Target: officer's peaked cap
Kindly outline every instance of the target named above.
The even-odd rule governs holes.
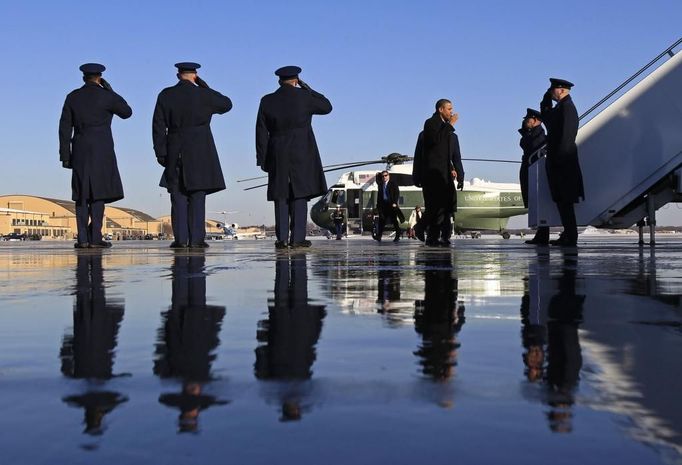
[[[282,79],[289,79],[297,77],[301,73],[302,69],[297,66],[285,66],[280,68],[275,71],[275,75],[276,75]]]
[[[542,116],[540,112],[536,110],[529,108],[527,108],[527,112],[525,116],[524,115],[524,119],[531,118],[535,118],[541,120],[542,120]]]
[[[194,72],[201,67],[201,65],[197,63],[191,62],[179,62],[174,65],[178,70],[180,72]]]
[[[88,75],[100,75],[106,69],[104,65],[97,63],[85,63],[78,68],[83,74]]]
[[[551,88],[560,88],[571,89],[574,85],[574,84],[566,80],[562,79],[554,78],[550,78]]]

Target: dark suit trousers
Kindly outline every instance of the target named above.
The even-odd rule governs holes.
[[[274,199],[276,236],[278,241],[296,243],[304,241],[306,236],[307,216],[307,199],[303,198],[294,199]]]
[[[383,204],[381,209],[378,210],[379,216],[379,220],[377,233],[378,237],[382,236],[385,226],[386,222],[390,220],[392,222],[397,238],[401,235],[400,223],[398,219],[398,215],[399,209],[393,207],[389,204]]]
[[[574,203],[571,202],[567,203],[557,203],[557,207],[559,212],[564,231],[561,235],[562,239],[572,241],[577,240],[578,235],[577,230],[577,226],[574,208]]]
[[[175,242],[182,244],[198,245],[205,241],[205,201],[206,195],[205,191],[195,191],[186,193],[178,190],[171,194],[171,220]]]
[[[102,241],[102,228],[105,205],[104,201],[94,201],[81,198],[75,205],[78,236],[78,243],[97,243]]]

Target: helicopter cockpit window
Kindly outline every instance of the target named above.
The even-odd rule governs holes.
[[[332,192],[331,203],[337,205],[344,205],[345,201],[345,191],[341,190],[337,190]]]

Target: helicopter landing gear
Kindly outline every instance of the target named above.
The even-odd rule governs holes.
[[[501,233],[501,237],[506,240],[510,239],[511,235],[508,231],[502,231]]]

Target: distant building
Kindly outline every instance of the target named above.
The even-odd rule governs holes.
[[[44,239],[54,239],[71,240],[75,238],[76,233],[75,202],[68,200],[63,200],[27,195],[5,195],[0,197],[0,234],[5,235],[11,233],[26,234],[30,236],[39,234]],[[114,239],[143,238],[147,234],[158,235],[162,230],[162,221],[140,211],[108,204],[105,208],[103,234],[109,234]]]

